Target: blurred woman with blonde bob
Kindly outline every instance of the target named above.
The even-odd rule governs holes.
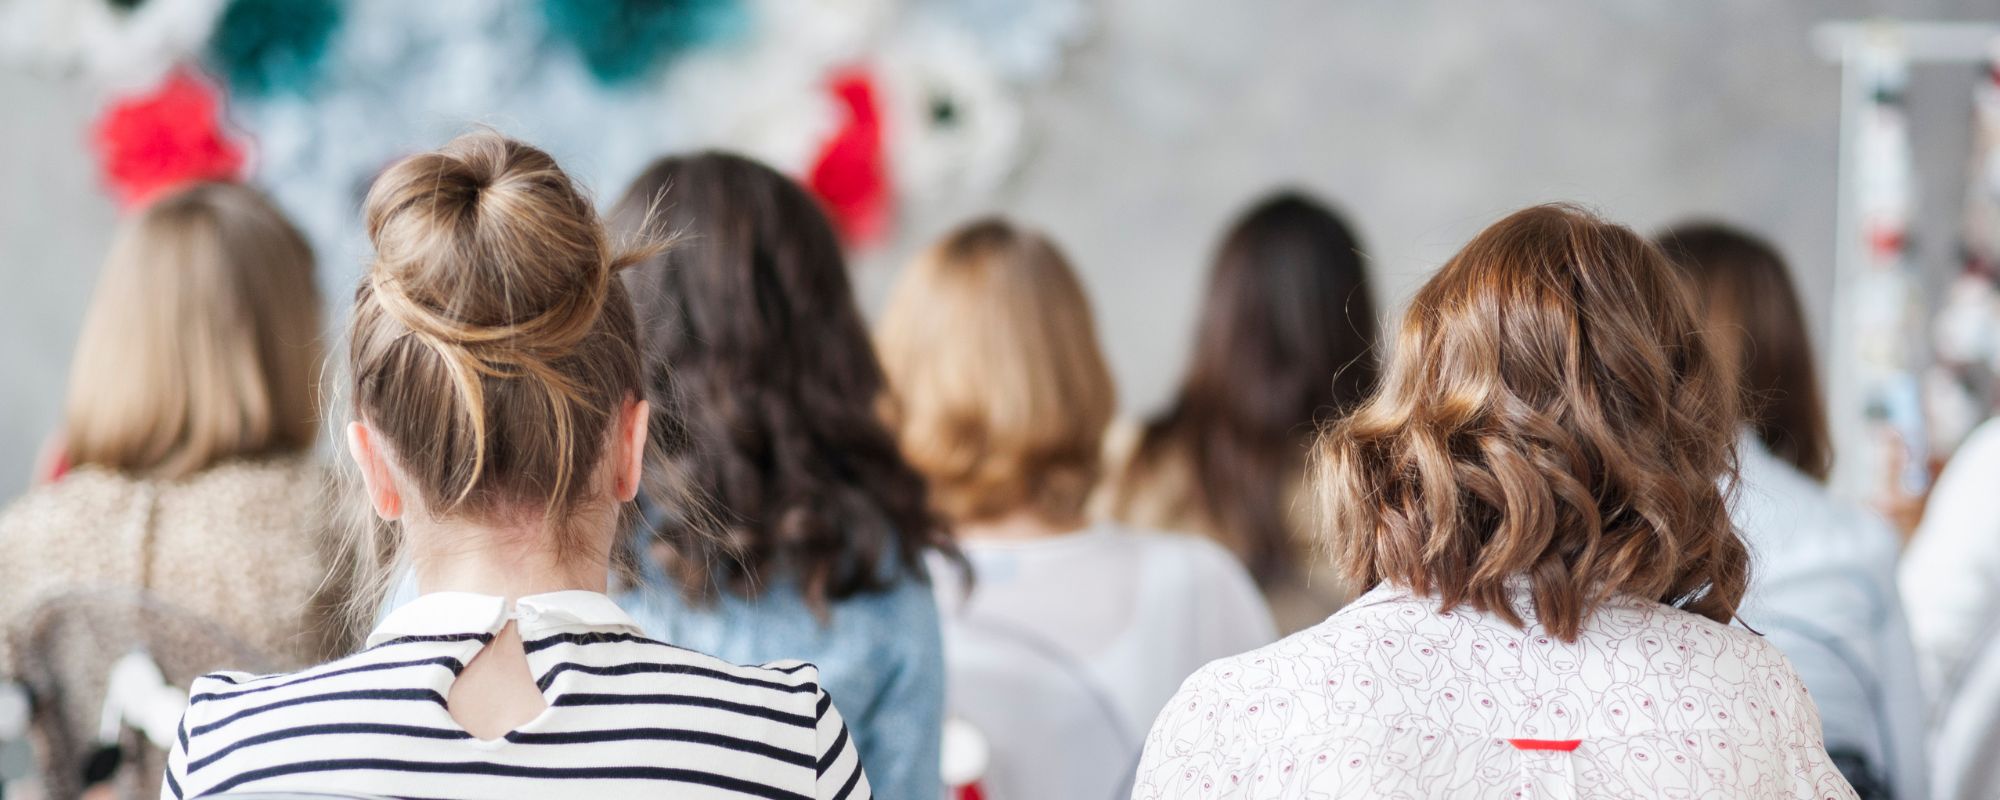
[[[306,637],[308,599],[324,577],[313,508],[324,473],[308,455],[317,438],[321,316],[312,255],[300,233],[256,191],[234,184],[200,184],[159,199],[120,229],[101,275],[73,361],[65,417],[55,446],[66,466],[61,476],[14,502],[0,519],[0,619],[18,623],[44,598],[80,586],[168,590],[175,602],[224,624],[243,640],[285,661],[302,664],[316,654]],[[13,662],[5,640],[0,638],[0,670]]]
[[[1515,212],[1472,239],[1413,298],[1378,394],[1321,435],[1311,478],[1337,570],[1368,592],[1325,622],[1265,648],[1215,662],[1190,678],[1154,724],[1134,798],[1361,795],[1582,797],[1689,796],[1853,798],[1824,748],[1818,714],[1799,677],[1776,647],[1733,622],[1748,581],[1749,554],[1731,526],[1724,486],[1735,469],[1736,394],[1673,267],[1658,250],[1629,230],[1572,207],[1554,204]]]
[[[335,648],[331,612],[343,588],[327,578],[332,560],[319,501],[325,474],[310,454],[320,426],[317,393],[322,319],[312,253],[295,228],[260,193],[239,185],[207,182],[159,198],[119,228],[100,276],[73,359],[65,415],[53,447],[65,467],[0,513],[0,678],[56,673],[79,695],[104,678],[110,663],[44,663],[56,649],[38,645],[55,604],[80,605],[82,596],[114,600],[124,618],[104,635],[132,637],[121,647],[178,650],[160,630],[146,631],[137,608],[170,611],[214,626],[219,649],[256,654],[257,664],[199,664],[195,668],[303,665]],[[58,762],[71,739],[44,728],[42,753],[58,794],[82,770]],[[43,696],[38,720],[54,725],[67,698]],[[84,716],[96,719],[95,699]]]
[[[916,260],[893,291],[877,335],[893,398],[886,413],[907,458],[929,482],[933,501],[973,565],[976,583],[969,588],[950,570],[935,570],[945,631],[949,711],[986,736],[993,756],[981,786],[990,798],[1112,797],[1128,783],[1147,721],[1185,676],[1208,660],[1274,639],[1271,618],[1253,582],[1231,554],[1205,538],[1144,532],[1086,522],[1084,506],[1099,477],[1102,440],[1114,410],[1114,392],[1082,286],[1062,255],[1045,237],[994,218],[961,226]]]

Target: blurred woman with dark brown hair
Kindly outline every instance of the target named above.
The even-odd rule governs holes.
[[[1862,796],[1926,797],[1923,698],[1908,628],[1896,589],[1897,538],[1869,511],[1834,500],[1823,485],[1832,463],[1830,439],[1805,315],[1785,262],[1772,246],[1745,232],[1714,222],[1674,226],[1657,238],[1662,249],[1689,276],[1719,359],[1738,387],[1743,407],[1743,433],[1738,437],[1739,477],[1730,516],[1753,553],[1754,577],[1740,615],[1791,658],[1820,710],[1828,750]]]
[[[1242,558],[1266,595],[1281,631],[1290,632],[1320,622],[1351,595],[1338,578],[1314,569],[1304,510],[1296,501],[1307,449],[1317,421],[1346,411],[1364,399],[1375,383],[1377,322],[1360,242],[1340,215],[1305,195],[1285,191],[1262,200],[1233,225],[1216,256],[1187,374],[1168,408],[1112,447],[1115,473],[1096,501],[1102,514],[1142,527],[1204,533]]]
[[[818,201],[794,181],[758,162],[721,152],[661,158],[633,182],[613,213],[612,225],[627,236],[676,239],[677,246],[640,264],[623,278],[638,311],[646,362],[645,391],[657,415],[648,459],[642,589],[621,599],[655,636],[744,663],[792,657],[813,661],[851,716],[852,729],[876,793],[897,800],[931,800],[939,795],[943,682],[938,620],[923,555],[957,551],[930,509],[924,481],[900,456],[894,438],[875,413],[886,383],[850,285],[844,253]],[[689,487],[708,504],[724,536],[707,536],[710,520],[688,515],[678,499]]]
[[[1404,318],[1381,391],[1318,439],[1312,480],[1338,571],[1368,592],[1321,624],[1266,648],[1215,662],[1189,679],[1152,728],[1134,798],[1188,796],[1206,786],[1218,797],[1328,795],[1633,797],[1673,794],[1767,798],[1854,797],[1822,747],[1819,719],[1801,681],[1776,647],[1732,622],[1748,581],[1749,555],[1731,527],[1724,487],[1734,468],[1735,395],[1670,262],[1632,231],[1568,206],[1537,206],[1508,216],[1474,238],[1418,292]]]

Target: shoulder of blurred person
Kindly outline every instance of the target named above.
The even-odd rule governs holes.
[[[2000,474],[2000,419],[1986,421],[1971,434],[1948,461],[1931,491],[1922,519],[1905,552],[1900,568],[1902,595],[1926,680],[1937,700],[1947,701],[1951,687],[1972,659],[1979,655],[2000,631],[2000,539],[2000,492],[1994,487],[1995,476]]]
[[[1269,605],[1248,571],[1234,554],[1208,537],[1186,533],[1126,529],[1118,532],[1141,555],[1133,560],[1163,579],[1142,589],[1186,598],[1200,647],[1211,652],[1238,652],[1270,642],[1278,636]]]
[[[1747,431],[1738,441],[1739,475],[1730,517],[1752,551],[1754,567],[1752,573],[1753,587],[1784,581],[1798,574],[1829,569],[1847,570],[1864,579],[1869,589],[1893,589],[1899,545],[1895,536],[1874,513],[1858,505],[1839,501],[1822,485],[1774,455]]]
[[[882,797],[930,798],[942,791],[937,765],[944,704],[944,664],[937,605],[929,582],[886,552],[880,566],[885,588],[832,599],[816,610],[801,592],[795,578],[781,575],[766,582],[752,597],[727,590],[724,580],[711,583],[715,596],[692,602],[654,559],[640,559],[637,585],[616,599],[652,637],[736,663],[753,664],[793,658],[815,664],[828,693],[839,703],[874,791]],[[961,570],[949,557],[931,551],[930,575],[957,575]]]
[[[1107,431],[1105,451],[1108,474],[1091,498],[1090,511],[1093,518],[1151,530],[1184,532],[1202,537],[1219,545],[1227,539],[1194,501],[1195,476],[1191,464],[1170,450],[1141,475],[1131,467],[1144,428],[1129,419],[1121,419]],[[1323,562],[1311,545],[1310,521],[1299,496],[1304,483],[1302,477],[1286,489],[1288,521],[1300,565],[1291,573],[1259,588],[1280,635],[1296,632],[1326,619],[1355,595]],[[1223,551],[1240,565],[1243,555],[1223,547]]]
[[[1192,669],[1213,658],[1258,647],[1278,638],[1271,612],[1248,572],[1230,552],[1200,535],[1133,528],[1116,523],[1101,523],[1073,534],[1023,542],[966,542],[964,548],[975,572],[970,594],[956,575],[940,572],[937,601],[949,631],[953,618],[1003,620],[1037,630],[1062,630],[1064,635],[1050,640],[1082,654],[1104,649],[1107,641],[1123,642],[1114,651],[1149,654],[1149,666],[1114,669],[1124,677],[1143,684],[1140,673],[1171,676],[1157,694],[1135,687],[1133,696],[1150,695],[1155,703]],[[1064,625],[1049,627],[1058,616]]]
[[[131,589],[149,593],[181,609],[222,625],[244,643],[280,663],[307,664],[342,647],[323,635],[331,605],[329,577],[334,558],[326,509],[328,478],[323,464],[306,454],[226,461],[177,480],[156,480],[93,466],[77,467],[55,481],[37,486],[0,512],[0,618],[16,625],[49,597],[79,589]]]
[[[1829,752],[1845,759],[1855,785],[1889,783],[1899,796],[1922,796],[1926,776],[1923,747],[1925,704],[1909,630],[1898,593],[1896,569],[1899,541],[1886,524],[1867,509],[1835,499],[1825,487],[1780,459],[1747,432],[1738,443],[1740,474],[1730,515],[1753,555],[1752,580],[1739,614],[1747,625],[1761,632],[1791,660],[1819,708]]]

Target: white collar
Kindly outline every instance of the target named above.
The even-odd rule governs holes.
[[[368,637],[367,647],[400,637],[498,633],[510,619],[516,621],[525,639],[535,632],[568,627],[582,627],[643,636],[642,628],[609,597],[598,592],[571,590],[525,596],[514,600],[511,613],[504,597],[463,592],[437,592],[425,594],[390,613]]]

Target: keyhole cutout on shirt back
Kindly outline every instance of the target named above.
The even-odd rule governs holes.
[[[531,673],[517,626],[510,621],[468,664],[450,687],[447,698],[448,714],[467,732],[482,740],[498,739],[541,714],[549,706]]]

